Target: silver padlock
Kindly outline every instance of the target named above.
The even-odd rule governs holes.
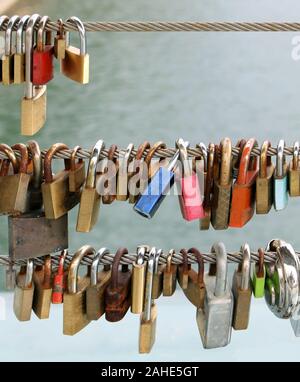
[[[200,335],[203,343],[203,347],[208,349],[226,346],[230,342],[232,327],[233,303],[233,297],[227,278],[227,254],[226,249],[223,243],[217,243],[213,245],[211,252],[216,254],[216,275],[213,276],[208,273],[205,274],[204,279],[206,290],[206,295],[203,309],[197,309],[197,322]]]
[[[277,147],[276,167],[274,175],[274,207],[276,211],[283,210],[287,206],[288,200],[288,184],[287,169],[287,165],[285,161],[285,157],[284,153],[285,143],[281,138]]]

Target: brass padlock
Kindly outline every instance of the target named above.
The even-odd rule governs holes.
[[[56,35],[54,39],[54,53],[55,57],[59,60],[61,60],[65,59],[66,49],[66,38],[63,25],[63,21],[64,20],[60,19],[58,21],[59,26],[59,30]]]
[[[3,26],[9,22],[9,17],[7,15],[4,15],[0,16],[0,31],[2,30]],[[4,46],[2,46],[0,53],[0,81],[2,84],[2,58],[5,52]],[[2,41],[4,42],[4,35]]]
[[[29,153],[31,157],[32,171],[32,175],[27,194],[26,211],[29,212],[35,211],[41,209],[43,205],[43,201],[41,187],[43,176],[42,157],[39,145],[36,141],[31,140],[27,142],[27,148]]]
[[[178,280],[180,287],[184,290],[188,288],[189,273],[191,266],[188,262],[188,253],[186,249],[181,249],[180,253],[182,256],[182,264],[178,266]]]
[[[208,147],[207,165],[207,169],[205,179],[205,187],[203,205],[205,216],[203,219],[200,219],[200,230],[209,230],[210,226],[211,218],[211,198],[213,187],[214,175],[215,153],[215,145],[211,143],[210,143]]]
[[[32,308],[34,312],[39,319],[48,319],[50,314],[50,310],[52,293],[52,270],[51,255],[47,255],[44,259],[44,265],[40,265],[35,268],[33,275],[34,289],[34,293],[33,304]]]
[[[299,152],[299,143],[297,140],[294,144],[293,154],[293,158],[290,163],[289,166],[289,193],[291,197],[298,196],[300,196],[300,173]]]
[[[152,248],[149,254],[149,258],[147,263],[146,283],[145,298],[144,310],[140,318],[139,344],[139,353],[150,353],[155,341],[156,333],[157,312],[157,308],[154,301],[152,294],[153,290],[153,279],[155,271],[155,265],[156,249]]]
[[[128,185],[130,177],[130,175],[128,172],[128,168],[132,151],[134,148],[134,144],[130,143],[124,153],[120,153],[119,158],[119,169],[117,179],[117,191],[116,200],[121,201],[126,201],[128,198]]]
[[[87,316],[86,305],[86,291],[90,283],[90,279],[89,270],[87,275],[83,277],[78,277],[79,266],[85,256],[94,255],[95,251],[91,246],[85,245],[78,250],[73,257],[69,267],[68,273],[67,290],[64,294],[63,301],[64,299],[63,310],[63,334],[68,335],[74,335],[80,331],[91,322],[90,321]]]
[[[235,272],[233,278],[232,285],[232,289],[234,300],[233,320],[232,325],[235,330],[244,330],[248,328],[250,309],[251,300],[252,292],[250,276],[251,264],[251,252],[248,244],[246,244],[240,248],[243,256],[242,263],[239,264],[239,268]]]
[[[153,279],[152,298],[153,299],[157,299],[161,296],[163,289],[163,278],[164,270],[166,266],[165,264],[159,264],[160,257],[163,253],[162,249],[158,249],[156,253],[155,259],[155,263]]]
[[[200,252],[195,248],[190,248],[187,252],[194,255],[197,261],[198,265],[198,272],[191,268],[188,274],[188,285],[186,289],[182,289],[185,295],[192,304],[198,308],[203,308],[204,304],[205,296],[206,292],[204,280],[204,261],[202,256]]]
[[[99,264],[105,255],[110,254],[109,250],[105,248],[101,248],[95,255],[92,263],[91,270],[91,285],[86,289],[86,295],[87,318],[90,320],[98,320],[105,312],[105,291],[111,279],[111,272],[110,265],[104,265],[104,269],[99,272]]]
[[[141,192],[141,188],[144,189],[143,185],[141,185],[141,179],[143,179],[143,169],[144,171],[143,162],[143,156],[145,152],[150,149],[150,143],[147,141],[143,142],[138,148],[137,153],[134,159],[130,163],[128,171],[130,175],[129,177],[130,181],[129,182],[129,203],[134,204],[137,200]]]
[[[21,267],[19,274],[17,276],[16,287],[15,287],[13,307],[14,313],[16,317],[19,321],[29,321],[31,317],[31,313],[33,301],[34,289],[34,285],[32,280],[33,274],[33,260],[27,260],[27,265]]]
[[[119,267],[122,256],[128,253],[128,250],[125,248],[119,248],[115,255],[112,266],[112,275],[110,283],[106,289],[105,294],[105,317],[107,321],[114,322],[120,321],[126,314],[130,307],[131,303],[131,272],[127,265],[123,265],[120,272]]]
[[[172,264],[172,260],[174,253],[175,255],[175,250],[171,249],[168,254],[166,267],[164,268],[163,277],[163,296],[172,296],[174,293],[176,289],[177,275],[177,266],[176,264]]]
[[[14,79],[14,58],[15,50],[13,46],[12,31],[13,33],[14,28],[18,23],[20,19],[19,16],[15,15],[10,18],[6,29],[5,36],[5,53],[2,58],[2,79],[3,85],[9,85],[13,83]]]
[[[20,20],[18,24],[18,26],[16,34],[16,50],[14,56],[14,84],[20,84],[24,82],[25,80],[25,52],[24,45],[25,47],[23,36],[24,29],[30,17],[29,15],[24,15]]]
[[[153,158],[157,151],[166,148],[166,144],[162,141],[158,141],[150,148],[145,158],[145,163],[148,169],[148,179],[151,179],[155,174],[161,166],[166,166],[169,162],[167,158],[164,159],[160,158]],[[141,194],[144,190],[145,189],[141,189]]]
[[[69,42],[69,32],[66,33],[66,42],[65,57],[61,61],[61,71],[65,76],[74,81],[78,82],[82,84],[89,84],[89,56],[87,53],[87,44],[86,33],[84,25],[79,18],[75,17],[71,17],[65,22],[70,22],[75,25],[78,30],[80,38],[80,49],[70,45]]]
[[[228,224],[230,211],[230,207],[232,186],[232,148],[231,141],[228,137],[222,140],[220,145],[221,149],[221,158],[220,173],[218,177],[214,179],[212,202],[212,214],[211,219],[213,227],[217,230],[222,229],[228,229]]]
[[[4,144],[0,144],[0,151],[5,152],[11,161],[14,171],[13,175],[0,176],[0,192],[1,196],[0,201],[0,214],[18,215],[26,211],[27,197],[27,192],[31,176],[27,173],[29,157],[28,151],[25,145],[20,143],[15,145],[11,148]],[[19,167],[15,156],[12,150],[16,150],[20,152],[21,158]]]
[[[256,179],[256,214],[267,214],[270,210],[273,204],[273,182],[274,166],[272,162],[272,158],[267,153],[268,149],[271,147],[271,143],[268,141],[264,141],[261,148],[259,171],[258,175]]]
[[[132,284],[131,288],[132,292],[132,297],[131,312],[135,314],[139,314],[143,312],[144,304],[145,282],[147,266],[147,262],[145,260],[145,256],[149,251],[149,246],[139,246],[137,249],[137,256],[136,260],[133,264],[132,273]]]
[[[46,121],[47,95],[46,97],[47,90],[46,86],[41,86],[37,87],[32,85],[32,61],[34,28],[39,22],[41,17],[37,14],[33,14],[27,22],[26,28],[25,59],[25,96],[22,100],[21,109],[21,134],[31,136],[37,133],[44,125]]]
[[[82,148],[79,146],[77,146],[73,149],[70,160],[69,181],[69,191],[72,192],[80,192],[82,186],[83,186],[85,179],[85,165],[84,160],[80,158],[76,164],[76,156],[78,152]]]
[[[97,165],[99,161],[102,151],[105,147],[103,140],[99,140],[94,147],[92,151],[91,157],[89,162],[85,185],[84,185],[81,196],[79,208],[76,228],[77,232],[90,232],[94,226],[97,222],[99,214],[100,204],[101,199],[99,194],[96,189],[97,183]]]
[[[69,179],[70,161],[65,159],[65,168],[53,176],[52,169],[52,160],[54,155],[61,150],[67,150],[69,147],[62,143],[55,143],[47,152],[44,159],[44,181],[42,184],[42,192],[46,219],[57,219],[66,214],[79,203],[80,197],[79,192],[70,192],[69,187]]]
[[[102,196],[102,200],[103,204],[111,204],[116,198],[116,182],[118,170],[118,165],[119,167],[118,161],[115,157],[116,149],[117,151],[117,146],[113,144],[110,148],[108,152],[107,161],[107,166],[103,169],[103,173],[99,176],[99,182],[103,188],[103,192],[101,192]],[[102,178],[104,180],[102,184],[101,182]],[[105,161],[105,159],[102,160]]]

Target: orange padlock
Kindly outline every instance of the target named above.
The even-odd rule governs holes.
[[[251,157],[251,150],[258,145],[255,139],[251,137],[243,148],[239,166],[237,179],[233,186],[229,226],[238,228],[242,227],[250,220],[254,213],[255,199],[255,183],[258,172],[258,164],[257,157]]]

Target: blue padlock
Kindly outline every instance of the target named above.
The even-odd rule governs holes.
[[[175,179],[175,175],[174,171],[180,154],[180,150],[178,149],[167,167],[160,167],[159,169],[151,179],[148,185],[137,201],[134,206],[134,210],[141,215],[149,219],[153,217],[156,212],[167,194],[173,185]],[[190,143],[185,142],[186,147],[188,147]]]
[[[284,140],[280,140],[277,149],[276,163],[276,167],[274,175],[274,207],[276,211],[283,210],[287,206],[288,200],[288,184],[287,169],[287,165],[285,161],[285,157],[284,152],[285,144]]]

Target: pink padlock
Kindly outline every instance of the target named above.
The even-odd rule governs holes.
[[[179,150],[180,160],[182,164],[182,171],[183,175],[180,180],[180,186],[179,199],[182,215],[185,220],[190,221],[204,218],[205,215],[203,207],[203,202],[201,194],[200,187],[197,174],[193,170],[191,162],[188,157],[187,149],[189,145],[182,139],[178,139],[176,142],[176,145]]]

